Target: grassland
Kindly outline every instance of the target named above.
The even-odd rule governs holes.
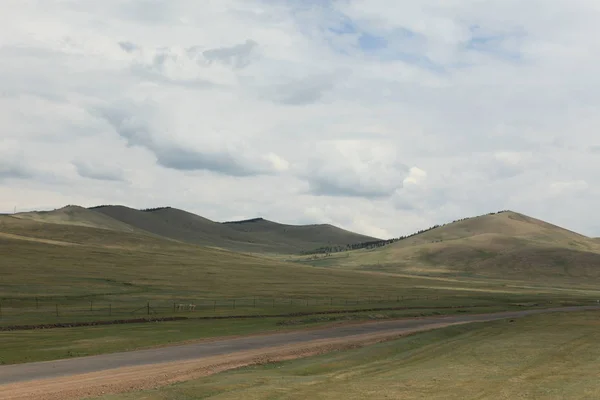
[[[534,301],[578,300],[598,295],[591,289],[582,292],[578,287],[565,290],[547,287],[521,287],[513,282],[513,288],[503,281],[458,279],[454,280],[310,267],[277,260],[191,245],[148,235],[71,225],[52,224],[2,217],[0,221],[0,244],[2,251],[0,262],[0,300],[3,304],[0,324],[13,324],[52,321],[55,317],[55,305],[59,306],[59,318],[68,316],[69,311],[86,310],[92,300],[94,311],[81,317],[109,317],[107,309],[110,304],[112,317],[141,308],[148,302],[165,313],[173,309],[173,302],[194,302],[207,312],[213,312],[213,302],[218,300],[219,310],[228,312],[277,313],[294,311],[302,305],[315,310],[337,306],[364,304],[373,299],[392,301],[403,296],[405,305],[424,306],[495,304]],[[234,309],[233,302],[237,298],[239,302]],[[35,297],[40,303],[36,309]]]
[[[432,238],[412,237],[413,244],[399,242],[376,251],[343,253],[327,259],[327,265],[316,266],[287,261],[291,256],[268,257],[199,246],[159,236],[139,228],[130,229],[121,221],[113,225],[109,217],[98,216],[89,210],[72,207],[50,215],[0,216],[0,326],[140,318],[173,316],[200,317],[241,315],[263,315],[403,307],[407,310],[386,311],[387,315],[406,316],[421,313],[453,313],[449,306],[464,306],[463,311],[502,310],[520,307],[586,304],[600,298],[600,292],[594,285],[592,266],[570,264],[561,273],[534,264],[529,271],[508,275],[486,275],[487,269],[470,272],[460,266],[459,258],[447,265],[454,270],[441,272],[430,264],[411,261],[407,254],[420,246],[430,246]],[[242,333],[281,328],[274,317],[243,322],[235,321],[181,321],[170,323],[51,330],[46,332],[5,332],[0,335],[0,353],[11,354],[5,363],[127,349],[180,341],[213,334]],[[449,246],[456,240],[479,240],[472,233],[494,229],[520,239],[537,235],[537,243],[553,241],[564,244],[566,240],[582,242],[571,246],[591,246],[586,251],[590,253],[595,249],[583,237],[535,222],[509,219],[446,228],[443,238]],[[194,313],[175,311],[174,303],[192,303],[198,305]],[[104,336],[117,339],[84,347],[76,345],[78,339],[88,344]],[[376,267],[363,257],[383,257],[391,257]],[[265,221],[255,221],[261,229],[269,231],[272,223]],[[464,265],[474,265],[473,257],[462,254]],[[141,339],[134,343],[131,333],[139,330]],[[397,268],[398,263],[409,263],[413,268]],[[168,335],[163,328],[151,328],[177,326]],[[216,326],[199,333],[198,326]],[[246,223],[232,224],[243,230]],[[502,251],[513,251],[513,247],[505,246]],[[11,349],[21,349],[20,357]]]
[[[364,348],[297,360],[239,369],[150,391],[102,397],[103,400],[120,400],[135,399],[154,400],[203,399],[207,398],[256,400],[277,398],[294,399],[318,398],[323,399],[464,399],[596,399],[600,397],[600,383],[597,366],[600,359],[600,347],[597,343],[600,315],[597,311],[567,314],[539,315],[522,319],[456,326],[413,335],[401,339]]]

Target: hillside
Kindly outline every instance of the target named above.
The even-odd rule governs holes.
[[[395,294],[400,287],[412,287],[417,280],[381,276],[371,277],[368,284],[364,286],[364,274],[351,271],[332,271],[283,262],[273,259],[193,245],[143,234],[65,224],[53,224],[0,215],[0,299],[39,296],[67,299],[97,297],[126,308],[130,304],[144,304],[149,298],[156,302],[164,301],[168,308],[176,298],[200,299],[208,297],[223,299],[247,296],[259,296],[285,298],[300,296],[316,296],[328,299],[332,296],[370,296]]]
[[[577,280],[584,278],[600,279],[600,244],[591,238],[516,212],[509,211],[465,219],[429,230],[425,232],[376,249],[337,253],[326,256],[303,257],[303,261],[314,265],[432,276],[447,276],[513,278],[540,281],[547,279]]]
[[[188,243],[221,248],[236,251],[256,253],[296,253],[316,247],[333,243],[337,244],[356,243],[371,238],[350,232],[328,225],[290,226],[263,220],[245,223],[219,223],[182,210],[168,207],[143,211],[121,206],[103,206],[93,208],[92,210],[133,227],[164,237]]]
[[[304,249],[312,249],[320,246],[327,245],[331,246],[352,244],[377,240],[379,239],[359,234],[339,228],[329,224],[297,225],[281,224],[261,218],[250,219],[250,220],[226,222],[224,223],[228,228],[240,232],[249,233],[270,241],[276,241],[282,243],[288,243],[291,247],[296,243],[303,243]]]
[[[132,232],[137,231],[132,226],[104,215],[79,206],[70,205],[62,208],[51,211],[43,211],[25,212],[12,215],[17,218],[22,219],[40,222],[59,224],[84,226],[97,228],[114,230],[126,232]]]

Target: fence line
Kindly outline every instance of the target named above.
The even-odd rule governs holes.
[[[191,298],[142,300],[138,298],[104,299],[92,299],[84,301],[80,298],[69,300],[65,297],[56,296],[53,301],[48,298],[36,297],[0,298],[0,323],[5,324],[58,320],[68,318],[74,321],[87,321],[105,319],[115,317],[133,317],[162,315],[171,316],[198,313],[202,315],[245,315],[286,312],[299,312],[303,309],[316,311],[354,309],[363,305],[375,310],[378,303],[388,309],[429,309],[507,306],[509,305],[536,306],[551,304],[579,304],[596,303],[597,299],[553,298],[530,295],[516,296],[512,298],[495,298],[491,296],[445,295],[399,295],[338,297],[332,296],[292,296],[282,297],[256,296],[229,298]],[[67,300],[57,301],[60,297]]]

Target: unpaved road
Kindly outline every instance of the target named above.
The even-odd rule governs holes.
[[[0,399],[75,399],[90,396],[148,388],[193,378],[245,365],[295,358],[364,345],[390,339],[406,334],[450,325],[521,317],[534,314],[565,311],[600,310],[598,306],[583,307],[568,307],[485,314],[409,319],[338,326],[319,329],[206,341],[191,344],[46,362],[0,366]]]

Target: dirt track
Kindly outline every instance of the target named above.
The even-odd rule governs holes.
[[[457,324],[523,317],[527,315],[560,311],[579,311],[587,309],[599,310],[600,307],[566,307],[556,309],[523,311],[488,314],[414,319],[347,325],[306,331],[260,335],[230,339],[223,339],[176,346],[55,361],[4,366],[0,366],[0,399],[78,399],[84,397],[150,388],[198,377],[246,365],[296,358],[360,346],[391,339],[411,333]]]

